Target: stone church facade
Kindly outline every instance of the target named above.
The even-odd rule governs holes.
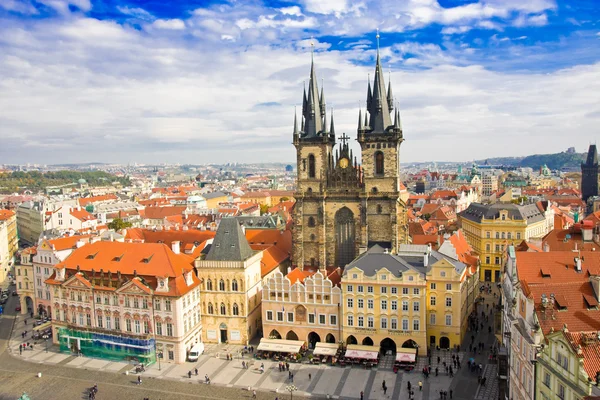
[[[294,196],[297,201],[294,212],[292,263],[297,267],[344,267],[368,248],[376,244],[393,251],[408,240],[406,206],[400,196],[400,146],[404,139],[400,123],[399,111],[394,109],[391,82],[386,89],[378,51],[373,86],[369,80],[365,113],[359,110],[357,140],[360,145],[362,166],[350,148],[345,132],[337,143],[332,113],[328,125],[325,96],[322,87],[320,93],[313,61],[311,65],[309,88],[304,90],[300,128],[296,116],[294,122],[293,143],[297,151],[297,188]]]

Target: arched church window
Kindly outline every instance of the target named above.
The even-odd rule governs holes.
[[[226,310],[225,305],[224,303],[221,303],[220,308],[220,313],[221,315],[225,315],[226,314]]]
[[[315,218],[311,216],[308,219],[308,226],[310,227],[314,227],[315,225]]]
[[[308,158],[308,167],[309,171],[308,172],[309,178],[315,178],[316,174],[315,161],[315,156],[312,154],[310,154]]]
[[[235,304],[234,302],[232,310],[233,315],[237,316],[238,314],[239,316],[239,308],[236,302]]]
[[[213,314],[214,312],[214,311],[212,303],[209,302],[208,304],[207,311],[208,314]]]
[[[311,196],[313,192],[312,188],[309,187],[307,190],[307,195]]]
[[[237,280],[233,279],[235,280],[232,280],[232,291],[238,291],[238,285]]]
[[[384,156],[382,152],[378,151],[375,154],[375,175],[383,175],[384,173]]]
[[[315,241],[316,237],[315,234],[311,234],[310,236],[310,240],[313,241]]]
[[[225,283],[223,279],[222,278],[219,282],[219,290],[221,291],[225,291]]]
[[[377,194],[378,192],[378,191],[377,187],[373,187],[371,190],[371,191],[373,194]]]
[[[213,290],[211,278],[210,280],[209,278],[206,282],[206,289],[207,291],[211,291]]]
[[[382,213],[382,207],[381,205],[377,205],[377,213],[380,214]]]

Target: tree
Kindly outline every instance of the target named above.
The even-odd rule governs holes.
[[[269,206],[265,204],[261,204],[260,207],[260,214],[263,215],[267,213],[268,213]]]
[[[431,217],[431,214],[427,213],[426,213],[422,215],[422,218],[426,220],[427,221],[429,221]]]
[[[289,197],[284,196],[280,198],[280,202],[288,201],[290,200]]]
[[[107,224],[107,227],[116,231],[126,228],[130,227],[133,225],[129,222],[123,221],[123,220],[119,218],[115,218],[113,221]]]

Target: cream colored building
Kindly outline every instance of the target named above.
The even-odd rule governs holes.
[[[262,314],[264,337],[280,339],[297,340],[305,341],[312,349],[317,342],[337,343],[341,340],[341,327],[340,323],[341,305],[341,290],[326,274],[324,270],[313,273],[297,268],[285,275],[278,271],[265,280],[263,287]],[[332,278],[339,282],[339,270],[335,269],[332,274]]]
[[[239,224],[235,218],[223,218],[220,223],[219,227],[207,253],[196,260],[195,264],[198,275],[202,283],[202,297],[201,302],[204,331],[202,340],[208,343],[224,343],[247,344],[261,330],[261,291],[262,287],[261,266],[263,251],[255,251],[251,249]]]
[[[342,329],[343,341],[347,344],[369,345],[378,347],[383,351],[391,350],[395,352],[399,347],[418,348],[421,355],[426,353],[427,340],[426,335],[426,280],[425,271],[415,268],[401,257],[390,253],[376,244],[347,266],[343,272],[341,284],[343,299]],[[404,249],[412,247],[411,245],[401,245]]]
[[[21,251],[20,258],[20,262],[16,263],[15,270],[16,286],[19,297],[21,309],[21,314],[25,314],[34,311],[35,301],[34,303],[35,296],[34,275],[33,258],[37,252],[36,247],[31,247]]]

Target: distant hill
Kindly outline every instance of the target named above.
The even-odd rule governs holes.
[[[521,167],[529,167],[534,169],[538,169],[544,164],[553,170],[559,170],[563,168],[579,168],[581,163],[585,160],[587,153],[574,153],[560,152],[562,153],[548,154],[539,154],[522,157],[505,157],[491,158],[484,160],[476,160],[475,163],[481,165],[486,162],[491,165],[501,165]]]

